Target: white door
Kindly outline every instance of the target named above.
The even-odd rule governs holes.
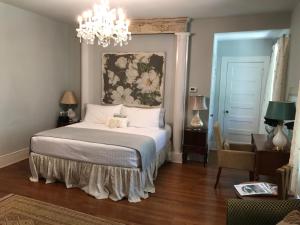
[[[220,99],[219,116],[223,133],[223,137],[234,143],[251,143],[251,133],[258,133],[259,129],[260,117],[262,98],[264,91],[263,89],[269,62],[269,57],[231,58],[224,57],[222,61],[220,90]]]

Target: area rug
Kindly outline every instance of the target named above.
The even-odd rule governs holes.
[[[25,197],[16,195],[8,195],[1,199],[0,200],[0,225],[122,225],[124,224],[93,216],[79,212],[55,205]]]

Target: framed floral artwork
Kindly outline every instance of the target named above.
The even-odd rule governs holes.
[[[142,106],[162,106],[163,100],[165,57],[165,53],[104,53],[102,59],[102,102],[105,104],[118,104],[122,103],[127,105]]]

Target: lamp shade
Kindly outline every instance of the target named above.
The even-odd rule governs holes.
[[[65,91],[63,96],[60,102],[62,104],[69,105],[73,105],[77,104],[77,101],[75,96],[73,92],[71,91]]]
[[[207,110],[206,102],[205,100],[205,96],[197,95],[193,96],[190,96],[190,101],[192,108],[192,110]]]
[[[266,116],[264,116],[268,119],[279,120],[279,121],[290,120],[294,120],[295,118],[295,114],[296,110],[295,103],[291,102],[274,101],[270,101],[267,109]]]

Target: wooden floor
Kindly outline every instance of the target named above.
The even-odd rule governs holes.
[[[217,170],[211,167],[203,168],[203,164],[197,163],[179,164],[167,163],[160,169],[158,178],[156,181],[156,193],[149,198],[139,203],[130,203],[126,200],[115,202],[108,200],[99,200],[87,195],[79,189],[66,189],[63,184],[59,183],[45,185],[43,181],[39,183],[32,183],[27,179],[30,175],[28,161],[26,160],[8,167],[0,169],[0,191],[1,195],[12,193],[30,197],[76,210],[97,216],[109,218],[129,224],[183,224],[221,225],[225,224],[226,218],[226,212],[225,201],[229,198],[235,197],[233,190],[233,184],[248,180],[248,173],[225,170],[221,178],[219,187],[216,191],[213,187]]]

